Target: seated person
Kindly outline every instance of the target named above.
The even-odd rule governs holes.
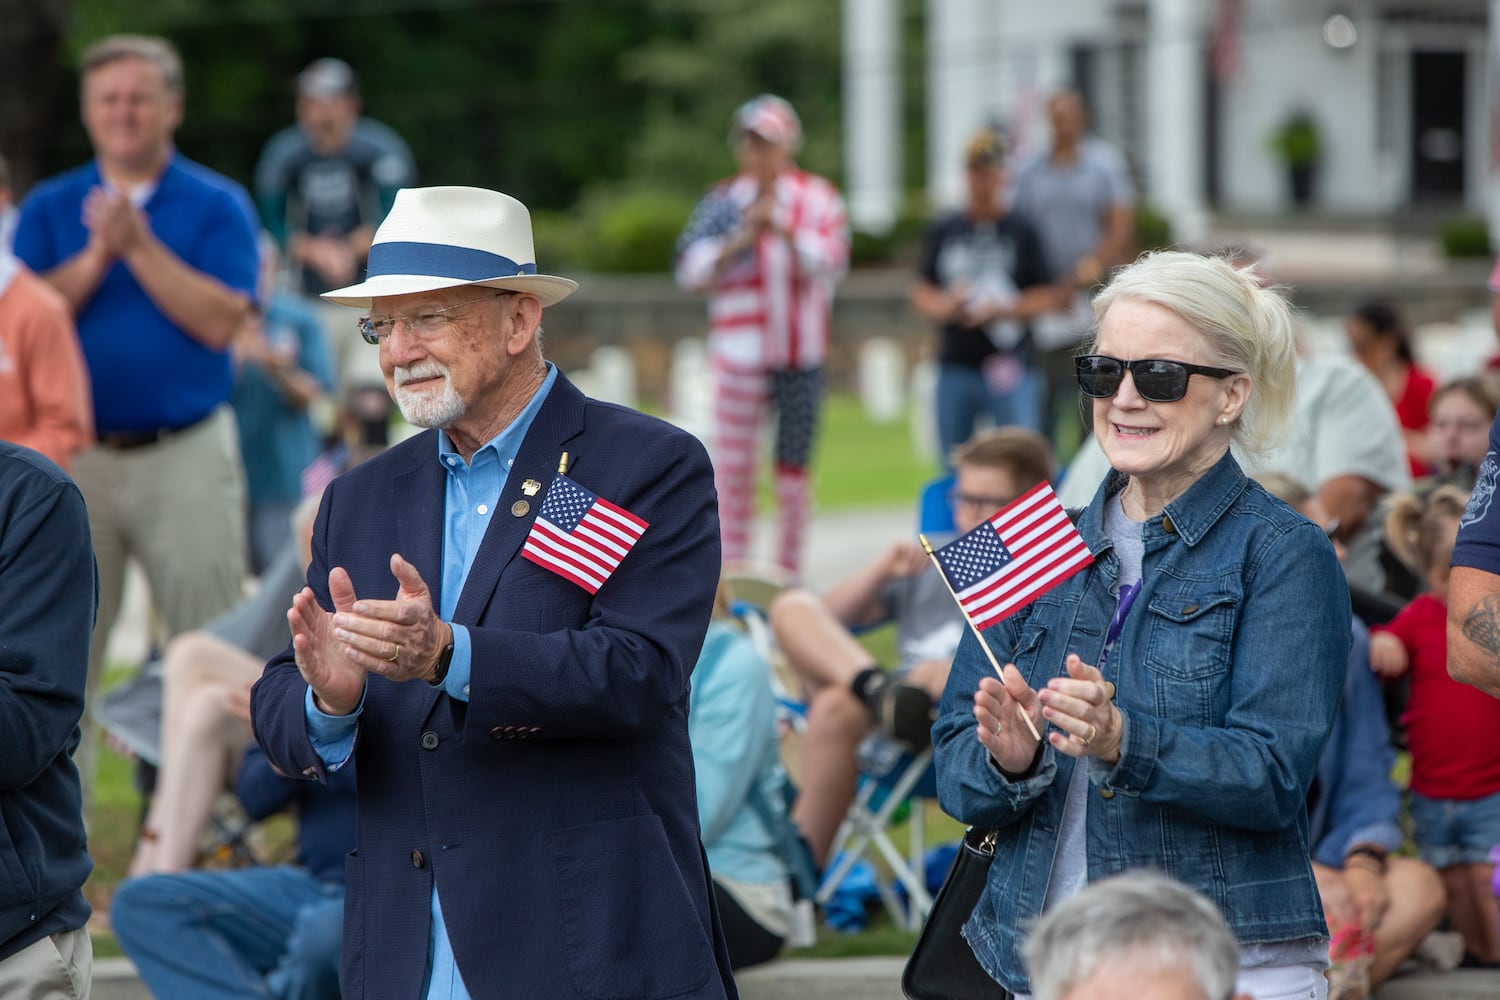
[[[1370,669],[1368,630],[1356,620],[1341,703],[1320,761],[1308,803],[1309,833],[1314,871],[1332,934],[1350,926],[1373,936],[1375,949],[1369,977],[1372,990],[1388,979],[1441,920],[1447,897],[1436,870],[1419,860],[1394,854],[1404,843],[1399,821],[1402,798],[1391,776],[1395,761],[1380,683]],[[1327,514],[1318,498],[1289,477],[1273,474],[1260,478],[1267,489],[1316,523],[1327,523]]]
[[[769,669],[752,642],[734,627],[729,617],[730,598],[726,584],[720,583],[705,643],[692,675],[688,725],[694,763],[700,828],[733,969],[773,960],[790,932],[792,907],[788,867],[780,852],[778,835],[786,824],[784,786],[775,722],[775,702],[769,680]]]
[[[1100,879],[1042,915],[1022,948],[1037,1000],[1116,1000],[1122,998],[1197,1000],[1252,1000],[1249,993],[1234,992],[1239,974],[1239,946],[1215,904],[1191,888],[1152,871],[1135,871]]]
[[[309,499],[297,510],[295,538],[267,570],[256,593],[201,630],[187,632],[170,641],[163,658],[161,677],[161,714],[154,794],[127,874],[131,876],[188,870],[197,863],[200,839],[212,816],[215,803],[238,768],[242,754],[252,741],[248,708],[250,687],[259,679],[267,659],[284,648],[288,640],[286,612],[304,579],[317,500]]]
[[[114,935],[157,1000],[205,1000],[276,997],[280,1000],[337,1000],[346,856],[355,843],[355,767],[330,772],[326,784],[277,775],[259,748],[252,743],[240,765],[237,792],[248,815],[258,821],[294,804],[299,814],[298,865],[157,874],[128,880],[117,890],[110,913]]]
[[[957,602],[914,538],[896,542],[868,566],[835,585],[821,598],[800,588],[785,591],[772,602],[768,616],[779,647],[810,695],[801,759],[801,786],[794,817],[819,864],[823,863],[858,785],[857,747],[876,721],[891,735],[915,749],[928,745],[934,705],[940,699],[955,650],[966,626]],[[951,498],[957,532],[967,533],[1051,474],[1051,456],[1045,438],[1029,430],[1011,427],[981,432],[953,452],[956,482]],[[850,632],[894,621],[901,664],[888,676]]]
[[[1468,376],[1448,381],[1433,395],[1430,406],[1430,421],[1427,429],[1430,441],[1430,460],[1433,475],[1421,484],[1425,488],[1451,483],[1466,491],[1473,490],[1480,465],[1488,450],[1488,434],[1497,410],[1496,380],[1492,377]]]

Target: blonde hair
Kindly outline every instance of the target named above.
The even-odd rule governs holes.
[[[1397,493],[1389,503],[1384,525],[1387,544],[1398,558],[1418,573],[1425,573],[1440,563],[1446,564],[1452,553],[1446,546],[1448,528],[1462,517],[1468,498],[1467,493],[1454,485],[1443,485],[1434,490],[1425,500],[1413,493]]]
[[[1291,307],[1276,289],[1264,287],[1254,266],[1237,266],[1228,258],[1177,251],[1148,252],[1118,272],[1093,302],[1094,329],[1089,350],[1097,343],[1099,324],[1112,303],[1123,298],[1155,304],[1175,313],[1203,336],[1212,356],[1211,365],[1249,374],[1252,385],[1250,399],[1230,430],[1240,449],[1253,456],[1263,456],[1280,444],[1291,418],[1295,399],[1296,359]]]
[[[161,70],[168,91],[179,97],[184,96],[185,89],[181,58],[173,44],[162,37],[130,34],[119,34],[106,37],[88,47],[80,58],[79,77],[85,77],[98,68],[123,59],[136,58],[154,64]]]

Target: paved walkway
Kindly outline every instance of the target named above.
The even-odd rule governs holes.
[[[736,977],[742,1000],[903,1000],[899,984],[904,960],[898,956],[843,959],[787,959],[742,972]],[[1375,1000],[1495,1000],[1500,997],[1500,972],[1461,970],[1442,975],[1424,974],[1395,978],[1376,993]],[[113,958],[96,961],[93,1000],[150,1000],[150,994],[143,988],[126,958]]]

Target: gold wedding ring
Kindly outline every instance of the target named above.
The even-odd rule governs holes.
[[[1087,747],[1091,744],[1092,740],[1097,737],[1098,733],[1097,725],[1089,723],[1091,732],[1087,738],[1080,738],[1080,742],[1082,746]]]
[[[400,643],[396,643],[396,649],[392,656],[387,659],[387,662],[395,663],[398,659],[402,648]]]

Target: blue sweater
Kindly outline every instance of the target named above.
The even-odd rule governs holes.
[[[94,867],[86,849],[79,777],[71,756],[79,743],[90,639],[96,612],[97,580],[86,509],[81,493],[64,471],[35,451],[0,441],[0,887],[0,961],[46,936],[84,926],[92,912],[80,889]]]
[[[353,764],[329,775],[327,784],[283,777],[274,770],[258,744],[252,743],[243,758],[237,779],[236,792],[249,818],[259,821],[295,804],[298,808],[298,863],[319,881],[343,884],[345,878],[345,858],[355,845],[356,803],[355,768]]]

